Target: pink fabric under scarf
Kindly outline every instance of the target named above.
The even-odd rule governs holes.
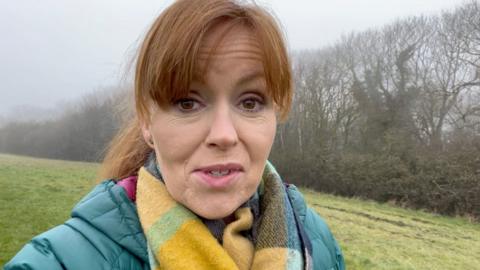
[[[136,198],[136,192],[137,176],[132,176],[125,178],[117,182],[117,186],[118,185],[124,188],[126,193],[127,193],[128,198],[133,202],[135,202]]]

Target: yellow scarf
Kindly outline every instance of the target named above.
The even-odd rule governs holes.
[[[278,232],[282,239],[286,240],[284,244],[272,243],[262,240],[262,247],[255,247],[249,239],[240,233],[251,228],[253,221],[253,215],[248,207],[239,208],[235,212],[235,220],[224,229],[222,246],[198,217],[182,205],[176,202],[169,194],[164,184],[144,168],[141,168],[138,175],[137,190],[137,207],[140,220],[147,239],[150,265],[152,269],[232,269],[245,270],[252,269],[256,270],[267,269],[302,269],[303,261],[302,250],[296,244],[296,248],[289,246],[292,241],[286,237],[287,233],[282,233],[281,223]],[[271,236],[271,229],[279,224],[272,224],[267,235]],[[263,237],[268,239],[273,237]]]

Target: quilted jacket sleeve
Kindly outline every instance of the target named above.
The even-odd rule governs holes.
[[[89,269],[145,269],[139,260],[135,259],[127,252],[119,246],[115,244],[107,237],[97,231],[81,220],[73,218],[65,223],[35,237],[4,267],[5,270],[24,269],[68,269],[72,270]]]
[[[5,270],[20,269],[67,269],[71,270],[96,269],[149,269],[145,240],[137,217],[135,208],[126,195],[122,187],[117,186],[111,181],[105,181],[88,194],[73,210],[72,217],[62,225],[53,228],[35,237],[27,244],[4,267]]]
[[[26,244],[20,252],[8,263],[4,267],[5,270],[13,270],[30,269],[34,270],[39,269],[45,269],[60,270],[65,269],[63,265],[59,262],[54,253],[51,249],[49,242],[45,240],[39,239],[33,239],[30,243]]]
[[[308,207],[305,218],[305,225],[311,241],[314,261],[314,269],[343,270],[345,269],[345,264],[342,252],[337,242],[331,232],[328,226],[320,216],[312,209]],[[326,256],[327,253],[330,256]]]
[[[25,245],[19,253],[5,266],[5,270],[18,269],[106,269],[105,266],[110,265],[111,258],[106,258],[104,252],[101,252],[110,241],[100,234],[96,234],[96,238],[91,239],[85,233],[89,231],[79,231],[75,228],[67,224],[58,226],[33,238],[29,243]]]
[[[326,223],[312,208],[308,207],[303,196],[295,185],[289,184],[287,187],[287,191],[291,200],[292,204],[298,215],[309,238],[312,245],[312,254],[314,270],[345,270],[345,265],[344,258],[340,247],[335,239]]]

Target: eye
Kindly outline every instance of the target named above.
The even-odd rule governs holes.
[[[243,99],[240,103],[240,108],[245,111],[248,112],[257,112],[264,108],[264,104],[265,106],[263,99],[259,97],[254,96],[250,96],[248,97]]]
[[[174,105],[179,111],[184,112],[194,112],[201,108],[201,103],[198,101],[194,99],[190,98],[183,98],[174,102]]]

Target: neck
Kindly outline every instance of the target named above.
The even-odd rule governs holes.
[[[235,220],[235,216],[233,212],[232,214],[231,214],[228,216],[223,218],[223,220],[225,224],[226,225],[227,225],[234,221]]]

